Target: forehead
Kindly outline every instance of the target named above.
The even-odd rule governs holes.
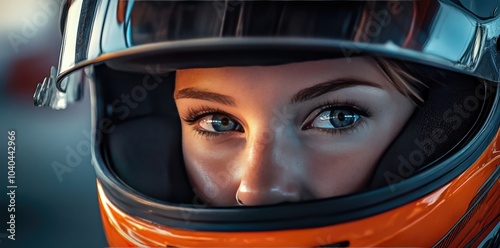
[[[377,68],[375,62],[368,57],[356,57],[354,58],[345,58],[295,63],[273,66],[222,67],[218,68],[203,68],[179,70],[176,77],[176,90],[189,87],[197,87],[210,88],[223,86],[226,87],[252,88],[256,86],[263,87],[272,87],[270,84],[280,87],[287,86],[314,84],[338,78],[346,78],[364,80],[370,79],[379,82],[383,81],[383,76]]]

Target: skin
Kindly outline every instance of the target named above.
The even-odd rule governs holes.
[[[200,198],[210,205],[223,206],[237,205],[237,196],[244,205],[263,205],[325,198],[353,193],[363,188],[369,179],[378,160],[404,125],[415,108],[414,104],[394,87],[369,57],[357,57],[348,63],[343,59],[322,60],[273,66],[232,67],[178,70],[174,95],[179,113],[182,119],[182,138],[184,158],[189,178],[194,189]],[[213,121],[214,115],[225,124],[234,124],[235,128],[214,134]],[[327,117],[335,111],[333,116],[345,122],[335,128],[329,120],[320,119],[321,112]],[[322,88],[314,87],[321,84]]]

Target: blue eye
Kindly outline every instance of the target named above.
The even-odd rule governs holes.
[[[211,114],[213,115],[208,115],[203,117],[199,119],[199,124],[198,124],[204,131],[220,133],[221,132],[238,131],[242,131],[242,129],[241,125],[229,117],[225,115],[215,114]]]
[[[329,108],[320,112],[309,125],[309,128],[335,129],[342,129],[347,128],[355,124],[359,120],[360,116],[359,114],[352,110],[347,108]]]

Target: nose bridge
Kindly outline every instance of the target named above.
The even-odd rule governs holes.
[[[298,201],[301,197],[302,187],[300,177],[300,173],[297,172],[303,164],[297,142],[292,141],[296,135],[289,133],[292,130],[287,129],[286,124],[281,126],[274,126],[258,129],[254,129],[254,133],[250,133],[247,139],[245,150],[243,154],[245,163],[238,193],[239,199],[246,205],[255,205],[270,204],[288,201]]]
[[[274,152],[279,149],[279,144],[276,135],[276,131],[272,129],[268,128],[262,128],[249,136],[247,140],[247,146],[248,152],[247,156],[249,164],[256,166],[264,163],[268,163],[272,161]]]
[[[254,133],[251,133],[247,139],[247,153],[248,165],[256,169],[260,169],[262,166],[270,175],[273,172],[278,172],[282,170],[290,169],[290,161],[296,160],[295,156],[300,153],[299,148],[293,145],[298,143],[294,140],[296,136],[290,128],[283,124],[275,125],[271,122],[267,123],[260,128],[256,129]]]

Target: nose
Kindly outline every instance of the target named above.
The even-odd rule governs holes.
[[[301,155],[300,144],[292,130],[283,130],[275,131],[260,132],[251,136],[247,137],[246,146],[241,158],[241,163],[244,168],[236,195],[238,203],[246,206],[275,204],[283,202],[293,202],[302,200],[307,197],[309,191],[305,186],[304,159]]]

